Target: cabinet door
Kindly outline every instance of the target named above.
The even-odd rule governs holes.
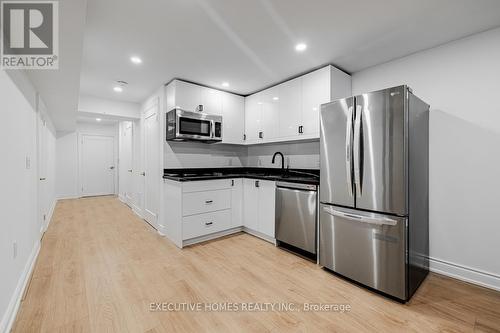
[[[199,104],[203,104],[202,91],[200,86],[185,82],[177,80],[175,83],[175,106],[188,111],[195,111]]]
[[[245,127],[245,101],[244,97],[238,95],[222,92],[222,104],[223,126],[223,143],[240,144],[244,143],[243,138]]]
[[[330,65],[305,75],[302,78],[302,118],[303,134],[316,135],[319,137],[319,115],[320,105],[324,103],[330,102]]]
[[[243,225],[243,181],[240,177],[239,179],[234,179],[230,180],[232,185],[231,192],[231,227],[238,227]]]
[[[258,197],[259,203],[258,202],[259,220],[259,227],[258,231],[270,237],[275,238],[275,182],[271,181],[259,181],[260,184],[259,189]]]
[[[247,143],[254,143],[258,142],[259,138],[259,133],[261,130],[261,115],[262,103],[260,100],[260,94],[255,94],[245,98],[245,129],[246,139]]]
[[[280,100],[279,119],[279,138],[296,137],[299,133],[299,127],[301,124],[302,92],[302,82],[301,78],[297,78],[279,85]]]
[[[261,129],[264,142],[271,142],[278,138],[279,134],[279,113],[280,103],[279,90],[278,86],[267,89],[260,93],[260,102],[262,103],[261,120]]]
[[[256,185],[256,180],[250,179],[243,179],[243,197],[244,203],[243,212],[244,216],[243,225],[248,228],[258,231],[259,227],[259,189]]]
[[[215,115],[222,115],[222,92],[218,90],[204,87],[201,87],[201,93],[203,109],[204,113]]]

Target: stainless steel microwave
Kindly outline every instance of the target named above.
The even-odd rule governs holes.
[[[166,137],[167,141],[200,141],[208,143],[213,143],[222,141],[222,116],[210,115],[205,113],[188,111],[176,108],[167,113],[166,120]]]

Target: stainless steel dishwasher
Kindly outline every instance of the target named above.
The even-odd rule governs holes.
[[[278,246],[285,244],[314,255],[317,253],[317,189],[316,185],[303,184],[286,182],[277,182],[276,195],[276,206],[275,233]]]

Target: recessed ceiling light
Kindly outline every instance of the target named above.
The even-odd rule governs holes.
[[[224,82],[220,85],[222,85],[222,87],[229,87],[229,83],[228,82]]]
[[[132,56],[130,59],[132,63],[136,64],[140,64],[142,63],[142,59],[136,56]]]
[[[96,118],[96,121],[99,122],[103,119],[100,118]]]
[[[123,88],[119,86],[116,86],[112,89],[116,92],[122,92],[123,90]]]
[[[259,105],[260,105],[264,104],[261,102],[256,103]]]
[[[273,100],[277,101],[278,99],[279,101],[279,97],[273,97]]]
[[[298,43],[297,45],[296,43],[295,49],[296,51],[301,52],[306,50],[307,49],[307,45],[304,43]]]

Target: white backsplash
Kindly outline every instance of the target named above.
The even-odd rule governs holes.
[[[237,167],[246,166],[247,151],[247,147],[243,146],[218,144],[210,144],[195,142],[169,142],[164,145],[165,153],[164,168],[196,168]]]
[[[276,164],[272,164],[272,157],[274,153],[278,151],[284,154],[285,160],[285,168],[287,165],[291,168],[300,169],[319,169],[319,141],[312,141],[310,142],[300,142],[290,143],[270,144],[250,146],[249,145],[246,166],[255,167],[281,167],[281,160],[277,156]]]
[[[164,162],[165,168],[206,168],[229,167],[239,167],[243,166],[254,167],[281,167],[281,162],[278,158],[276,165],[271,163],[273,154],[278,151],[282,152],[285,157],[285,168],[288,164],[290,168],[315,169],[319,169],[319,141],[312,141],[308,142],[303,142],[272,144],[268,144],[249,146],[226,145],[220,144],[209,144],[193,142],[172,142],[165,144],[165,160]]]

